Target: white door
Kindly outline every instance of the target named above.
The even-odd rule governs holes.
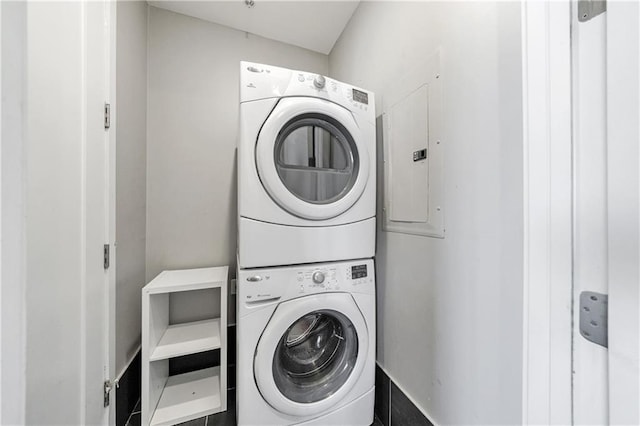
[[[590,18],[588,9],[581,11],[577,3],[573,3],[572,26],[573,85],[574,229],[573,413],[573,424],[638,424],[640,420],[639,351],[640,301],[638,297],[640,249],[639,221],[640,217],[639,198],[640,177],[638,139],[640,126],[639,91],[639,8],[637,2],[608,2],[606,12]],[[601,318],[591,316],[588,321],[579,321],[601,305],[608,296],[608,324]],[[602,331],[608,331],[608,339],[597,339]],[[596,293],[584,295],[585,290]],[[589,340],[601,340],[599,344]]]
[[[265,122],[259,134],[256,149],[256,163],[262,183],[272,198],[284,209],[294,215],[310,220],[323,220],[338,216],[349,209],[361,196],[367,184],[369,175],[369,163],[368,152],[363,143],[360,130],[350,111],[336,104],[322,99],[306,97],[293,97],[280,100]]]
[[[25,423],[78,424],[96,425],[109,423],[109,409],[105,407],[103,385],[112,372],[109,353],[113,346],[109,334],[113,317],[110,302],[114,284],[112,267],[105,269],[103,247],[113,242],[113,196],[114,144],[113,128],[105,129],[105,102],[114,102],[109,98],[113,88],[114,18],[115,2],[85,0],[74,2],[26,2],[25,94],[24,119],[26,173],[24,179],[25,202],[26,352],[26,394]]]

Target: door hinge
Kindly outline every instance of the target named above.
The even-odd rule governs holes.
[[[104,108],[104,127],[105,129],[109,129],[110,127],[110,105],[109,103],[105,103]]]
[[[110,379],[106,379],[108,380],[105,380],[103,385],[104,399],[103,401],[104,407],[108,407],[110,404],[110,393],[112,389],[119,387],[119,384],[117,380],[115,381],[111,381]]]
[[[110,248],[109,244],[104,244],[103,253],[103,266],[105,270],[109,268],[110,264]]]
[[[606,10],[606,0],[578,0],[578,18],[579,22],[585,22],[605,12]]]
[[[589,291],[584,291],[580,293],[580,307],[579,324],[580,334],[586,339],[604,347],[608,347],[608,295]]]
[[[103,390],[104,394],[104,398],[103,403],[104,407],[108,407],[110,403],[110,392],[112,388],[112,384],[110,380],[105,380],[104,382],[104,386]]]

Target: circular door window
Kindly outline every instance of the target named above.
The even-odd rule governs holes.
[[[280,100],[265,121],[258,136],[255,152],[256,167],[262,184],[273,200],[286,211],[301,218],[313,220],[326,220],[337,216],[350,209],[363,193],[369,180],[369,152],[361,131],[352,113],[343,107],[323,99],[307,97],[289,97]]]
[[[273,408],[287,415],[300,416],[319,415],[344,400],[360,377],[369,353],[369,331],[361,312],[350,293],[326,293],[302,297],[280,303],[275,309],[258,342],[254,356],[254,378],[260,394]]]
[[[343,314],[329,310],[311,312],[298,319],[286,330],[276,347],[273,359],[273,379],[279,391],[289,400],[307,404],[323,400],[330,396],[343,386],[353,371],[358,357],[358,340],[354,325]]]
[[[359,162],[358,152],[352,136],[340,123],[328,116],[321,114],[304,114],[296,117],[288,122],[278,135],[274,148],[274,158],[279,178],[287,189],[303,201],[315,204],[324,204],[336,202],[351,190],[358,176]]]

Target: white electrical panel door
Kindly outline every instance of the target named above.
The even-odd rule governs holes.
[[[428,86],[424,85],[391,107],[388,119],[389,135],[394,144],[389,166],[390,189],[389,220],[403,222],[418,222],[423,223],[428,221],[428,209],[429,203],[428,190],[429,182],[428,177],[429,165],[427,160],[428,150]]]
[[[444,238],[443,204],[443,139],[441,134],[442,124],[442,77],[439,71],[440,65],[439,52],[422,63],[418,64],[383,93],[384,105],[383,111],[384,177],[385,189],[384,193],[383,230]]]

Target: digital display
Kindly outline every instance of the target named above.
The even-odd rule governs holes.
[[[366,264],[364,265],[358,265],[352,266],[351,271],[351,278],[353,279],[357,279],[367,277],[367,266]]]
[[[360,91],[356,89],[352,89],[352,92],[353,100],[368,105],[368,95],[366,92]]]

